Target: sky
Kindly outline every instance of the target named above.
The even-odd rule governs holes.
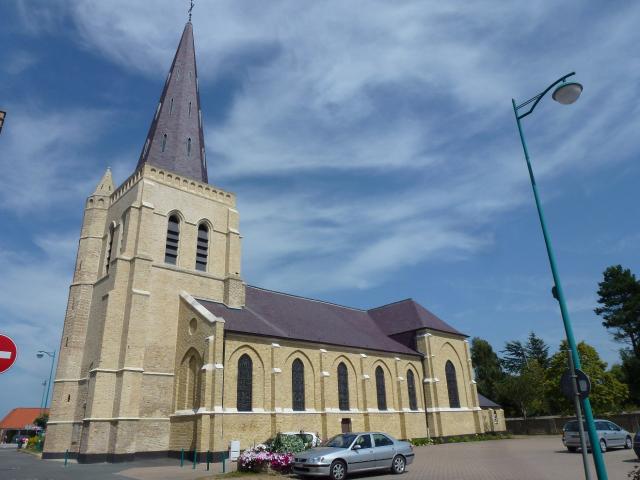
[[[365,309],[410,297],[469,336],[486,338],[499,353],[507,340],[524,340],[532,330],[556,349],[564,335],[558,304],[550,295],[552,280],[510,100],[525,101],[565,74],[575,70],[585,92],[573,106],[562,106],[546,96],[523,124],[577,339],[593,344],[607,363],[617,362],[619,349],[594,313],[598,283],[606,266],[620,264],[640,275],[639,108],[637,102],[640,73],[640,3],[550,2],[322,1],[199,0],[193,17],[210,183],[237,194],[243,240],[243,279],[250,284]],[[187,16],[187,1],[16,0],[0,2],[0,109],[8,112],[0,143],[0,330],[18,343],[19,360],[0,380],[0,416],[15,406],[39,406],[51,363],[35,357],[38,350],[58,350],[84,204],[107,167],[111,167],[117,184],[133,173]]]

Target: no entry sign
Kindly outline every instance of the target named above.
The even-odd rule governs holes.
[[[17,356],[17,349],[15,344],[12,339],[4,335],[0,335],[0,373],[3,373],[11,367],[15,361]]]

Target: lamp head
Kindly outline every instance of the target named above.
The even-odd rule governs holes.
[[[41,352],[39,352],[35,355],[39,358],[41,358],[45,355]]]
[[[556,101],[562,104],[567,105],[574,103],[580,96],[584,87],[580,83],[576,82],[570,82],[566,83],[563,83],[555,89],[551,97]]]

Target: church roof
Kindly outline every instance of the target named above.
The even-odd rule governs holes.
[[[416,302],[412,299],[407,299],[379,307],[369,310],[369,313],[387,335],[393,335],[425,328],[461,336],[467,336],[456,329]]]
[[[187,21],[170,69],[137,166],[139,168],[148,163],[198,181],[207,182],[207,173],[198,84],[192,23]]]
[[[478,392],[479,406],[482,408],[502,408],[500,405],[491,400],[479,393]]]
[[[323,344],[415,355],[420,353],[391,338],[382,326],[389,324],[389,319],[379,314],[374,317],[371,312],[251,286],[246,286],[246,306],[240,309],[230,308],[221,303],[198,299],[199,303],[216,316],[224,318],[226,331],[280,338],[286,338]],[[451,327],[451,333],[461,334]],[[417,329],[426,327],[421,325]]]

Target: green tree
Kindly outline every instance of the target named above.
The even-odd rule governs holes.
[[[542,338],[538,337],[532,330],[529,335],[527,343],[525,346],[525,353],[528,359],[535,359],[542,368],[548,368],[550,360],[549,355],[549,347]]]
[[[43,429],[46,429],[48,420],[49,419],[49,415],[50,414],[46,413],[34,419],[34,425],[35,425]]]
[[[479,392],[492,399],[497,399],[497,394],[496,385],[503,379],[504,375],[501,366],[499,357],[494,351],[491,345],[485,340],[478,337],[474,337],[471,342],[471,351],[472,363],[474,367],[475,378]]]
[[[590,399],[594,412],[598,414],[620,411],[627,400],[629,393],[628,386],[620,382],[615,373],[606,371],[607,363],[601,360],[595,348],[583,342],[579,342],[578,349],[581,361],[581,368],[589,377],[592,385]],[[564,397],[560,389],[560,378],[568,368],[568,345],[566,341],[562,341],[558,352],[551,357],[549,367],[546,371],[545,391],[550,412],[556,414],[573,412],[573,402]]]
[[[522,369],[519,375],[507,375],[497,386],[500,399],[506,400],[506,403],[510,403],[516,407],[517,412],[525,418],[536,414],[543,413],[545,409],[544,389],[545,379],[545,371],[536,360],[530,360]]]
[[[603,274],[603,281],[599,283],[598,293],[599,297],[598,302],[601,306],[594,309],[595,313],[603,318],[603,326],[612,332],[614,340],[623,343],[629,344],[636,358],[640,358],[640,283],[629,269],[625,269],[620,265],[608,267]]]
[[[623,383],[627,383],[629,390],[629,395],[631,402],[640,407],[640,360],[630,349],[624,349],[620,351],[622,363],[621,368],[623,375]]]
[[[504,369],[509,373],[513,375],[519,375],[521,371],[523,371],[527,364],[527,353],[524,345],[518,339],[513,341],[509,341],[505,343],[505,347],[501,352],[503,355],[501,362]]]

